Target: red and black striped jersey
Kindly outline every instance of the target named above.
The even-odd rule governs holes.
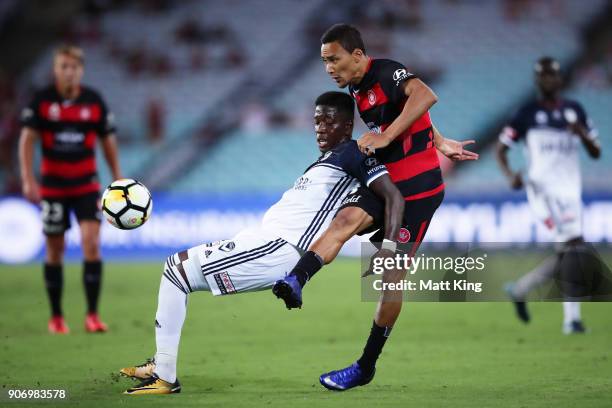
[[[78,97],[71,100],[63,98],[53,84],[37,92],[28,106],[23,109],[21,117],[22,126],[36,130],[41,136],[42,153],[41,172],[41,197],[46,198],[58,198],[76,196],[99,191],[100,187],[98,180],[95,153],[97,139],[106,137],[115,131],[113,115],[108,110],[101,96],[94,90],[88,87],[81,87]]]
[[[411,127],[384,148],[376,150],[376,158],[385,164],[393,181],[407,200],[416,200],[437,194],[444,189],[444,185],[436,149],[433,140],[433,131],[429,113],[427,112],[413,123]],[[401,63],[386,59],[370,59],[366,72],[360,83],[349,87],[350,93],[355,100],[362,119],[371,131],[381,133],[399,116],[408,98],[404,91],[404,83],[414,77]]]

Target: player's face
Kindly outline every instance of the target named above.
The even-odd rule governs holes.
[[[550,95],[555,93],[559,91],[562,85],[562,81],[560,73],[558,71],[551,68],[544,68],[541,73],[536,74],[536,82],[538,87],[542,93],[546,95]]]
[[[350,128],[351,124],[346,120],[336,107],[321,105],[317,105],[315,108],[314,119],[315,130],[317,143],[320,151],[325,152],[333,148],[350,135]]]
[[[78,87],[81,81],[83,74],[83,66],[77,59],[67,55],[60,54],[55,57],[54,64],[54,74],[56,82],[61,89]]]
[[[349,85],[356,73],[357,69],[357,64],[359,60],[357,56],[350,53],[337,42],[327,43],[321,45],[321,57],[326,71],[336,83],[339,88],[343,88]],[[354,50],[357,52],[362,52],[359,50]]]

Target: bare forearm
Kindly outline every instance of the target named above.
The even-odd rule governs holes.
[[[104,155],[114,180],[121,178],[121,172],[119,163],[118,158],[118,153],[117,148],[116,139],[114,135],[110,135],[103,139],[102,144]]]
[[[34,178],[33,164],[34,148],[34,143],[37,135],[31,130],[27,129],[23,129],[20,136],[18,154],[19,158],[20,170],[22,180],[33,180]]]
[[[385,174],[370,183],[369,188],[381,199],[385,201],[384,226],[384,239],[387,239],[391,241],[396,241],[403,218],[405,202],[404,198],[393,182],[389,175]]]
[[[500,168],[506,177],[511,178],[514,174],[514,173],[509,164],[507,156],[507,150],[508,150],[507,146],[500,142],[498,144],[496,151],[496,158]]]
[[[588,133],[587,129],[581,126],[577,129],[577,133],[580,138],[583,145],[591,158],[598,159],[601,154],[601,148],[597,139],[592,138]]]
[[[444,137],[434,125],[432,123],[432,127],[434,138],[434,145],[439,149],[442,145],[445,139]]]
[[[413,123],[427,112],[437,101],[437,97],[429,87],[417,79],[411,81],[419,81],[412,84],[407,85],[407,92],[409,96],[400,114],[384,132],[385,136],[393,140],[406,131]]]
[[[405,202],[401,194],[395,194],[392,199],[387,199],[385,202],[385,232],[384,239],[396,241],[400,231],[404,210]]]

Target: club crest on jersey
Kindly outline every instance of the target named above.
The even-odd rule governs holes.
[[[80,112],[80,115],[81,119],[86,120],[87,120],[90,118],[91,114],[89,109],[87,108],[82,108]]]
[[[219,247],[219,251],[220,250],[224,252],[228,252],[232,251],[235,247],[235,243],[232,241],[228,241]]]
[[[376,94],[373,90],[369,90],[367,93],[368,101],[372,106],[375,105],[377,98]]]
[[[409,230],[405,228],[402,227],[399,232],[397,240],[401,243],[405,243],[409,242],[411,235]]]
[[[59,120],[60,116],[60,106],[56,103],[54,103],[50,105],[49,110],[49,119],[55,121]]]

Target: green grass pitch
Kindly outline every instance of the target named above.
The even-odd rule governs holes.
[[[583,304],[583,316],[590,333],[580,336],[562,336],[560,303],[532,303],[533,322],[527,327],[516,320],[510,303],[407,303],[379,362],[377,375],[370,385],[341,393],[328,392],[318,384],[319,373],[348,365],[359,356],[370,327],[375,304],[360,301],[358,261],[342,259],[325,269],[305,288],[304,309],[288,311],[269,291],[216,298],[207,293],[192,293],[182,337],[178,368],[183,390],[179,395],[138,397],[120,394],[132,382],[115,375],[120,367],[139,363],[154,353],[154,317],[162,263],[106,263],[100,314],[110,327],[110,333],[97,335],[83,333],[84,300],[79,263],[67,265],[64,310],[72,332],[67,336],[51,336],[46,333],[48,309],[39,265],[0,267],[0,406],[166,407],[247,406],[370,407],[375,406],[454,407],[609,407],[612,403],[612,304]],[[66,389],[70,397],[66,401],[14,403],[7,400],[7,389]]]

